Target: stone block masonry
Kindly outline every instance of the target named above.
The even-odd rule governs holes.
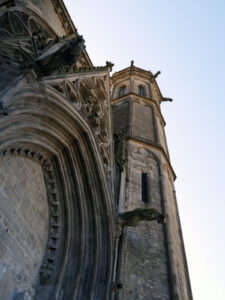
[[[0,159],[0,290],[5,294],[0,297],[5,300],[11,299],[12,296],[28,294],[32,297],[33,291],[33,284],[37,278],[40,266],[45,252],[48,229],[48,210],[47,197],[44,179],[42,169],[40,165],[26,158],[14,157],[5,157]]]

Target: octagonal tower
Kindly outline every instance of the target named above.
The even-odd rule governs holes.
[[[118,241],[118,256],[115,277],[116,282],[121,282],[123,286],[121,291],[114,296],[118,299],[174,299],[191,300],[192,296],[178,210],[174,186],[175,174],[171,165],[164,128],[166,124],[160,109],[161,101],[173,101],[163,97],[156,82],[156,78],[160,71],[154,75],[149,71],[135,67],[132,60],[131,66],[113,74],[112,79],[112,103],[115,145],[116,175],[116,207],[118,213],[130,211],[136,208],[155,208],[166,217],[166,224],[143,221],[136,227],[125,227]]]

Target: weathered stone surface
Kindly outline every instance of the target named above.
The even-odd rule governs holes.
[[[0,210],[1,214],[0,225],[0,254],[1,258],[0,263],[0,294],[5,296],[1,299],[7,300],[11,298],[13,294],[17,295],[15,299],[29,299],[27,298],[21,298],[24,292],[30,295],[38,279],[39,269],[45,252],[48,229],[48,207],[45,183],[41,166],[36,163],[28,159],[16,157],[5,157],[0,159]]]
[[[155,131],[153,114],[151,106],[144,103],[138,101],[134,101],[133,106],[132,117],[131,115],[132,121],[132,132],[131,136],[145,139],[146,140],[152,142],[156,142],[156,135]]]
[[[113,120],[115,133],[125,132],[120,149],[120,159],[116,160],[116,176],[114,172],[112,120],[110,106],[110,76],[111,64],[107,62],[106,67],[93,67],[84,49],[76,65],[68,66],[67,60],[59,58],[55,72],[44,72],[47,76],[43,78],[30,64],[43,54],[57,37],[69,40],[78,34],[66,10],[62,0],[9,1],[0,7],[0,91],[1,95],[0,116],[0,298],[14,300],[51,300],[86,299],[90,300],[137,299],[169,299],[192,300],[173,182],[175,175],[170,165],[164,129],[165,123],[159,106],[163,98],[155,80],[156,75],[136,67],[132,62],[130,67],[111,76],[112,88]],[[154,208],[166,215],[167,224],[142,222],[137,228],[126,227],[123,231],[116,218],[117,213],[138,208]],[[148,186],[146,201],[142,197],[143,187],[142,178],[143,172]],[[114,194],[114,181],[118,190]]]
[[[118,133],[120,131],[126,133],[126,135],[128,134],[129,126],[129,114],[130,106],[132,105],[129,100],[128,98],[127,100],[121,103],[116,104],[112,107],[113,115],[114,132]]]
[[[120,295],[121,299],[170,299],[167,267],[165,245],[165,238],[162,224],[143,222],[136,228],[129,228],[124,231],[122,251],[121,274],[120,279],[124,284],[123,294]],[[125,211],[129,211],[138,207],[148,208],[153,207],[162,212],[159,177],[158,164],[156,160],[151,154],[143,148],[136,149],[134,143],[129,146],[128,158],[129,156],[128,165],[129,167],[127,175],[129,179],[126,192]],[[148,203],[143,203],[141,199],[141,175],[143,171],[149,174],[148,181],[149,185],[148,198]]]
[[[154,78],[151,73],[137,68],[131,63],[131,67],[115,73],[112,77],[113,86],[112,95],[113,116],[115,124],[114,128],[115,132],[125,131],[126,149],[127,157],[124,170],[117,170],[117,185],[120,189],[118,199],[119,216],[123,213],[139,208],[155,208],[166,217],[166,224],[161,224],[146,222],[142,222],[135,228],[130,227],[124,228],[118,245],[117,280],[123,284],[122,290],[117,294],[116,299],[126,300],[135,299],[171,299],[188,300],[192,298],[185,255],[173,182],[175,175],[170,164],[164,128],[165,122],[161,114],[160,107],[162,97]],[[122,88],[127,92],[121,97],[118,91]],[[145,189],[143,185],[143,173],[145,180]],[[124,110],[128,102],[129,109]],[[140,84],[143,90],[140,95]]]

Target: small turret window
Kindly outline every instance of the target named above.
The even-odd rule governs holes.
[[[141,85],[139,85],[138,88],[138,94],[141,96],[145,96],[145,90],[143,86]]]
[[[141,180],[141,191],[142,195],[141,196],[142,202],[147,203],[148,203],[148,174],[146,173],[142,173]]]
[[[119,91],[119,96],[124,96],[126,93],[126,86],[122,86]]]

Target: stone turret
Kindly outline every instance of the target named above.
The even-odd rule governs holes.
[[[118,299],[174,299],[191,300],[192,296],[178,211],[174,186],[175,174],[171,165],[169,155],[164,128],[166,124],[160,109],[161,101],[171,101],[172,99],[163,97],[156,82],[156,78],[160,72],[154,75],[149,71],[135,67],[132,60],[131,66],[112,75],[112,104],[115,146],[116,170],[116,205],[118,214],[139,208],[144,209],[154,208],[165,216],[166,224],[159,224],[155,222],[142,222],[135,228],[124,228],[118,242],[118,256],[115,280],[123,284],[123,289],[114,296]]]

